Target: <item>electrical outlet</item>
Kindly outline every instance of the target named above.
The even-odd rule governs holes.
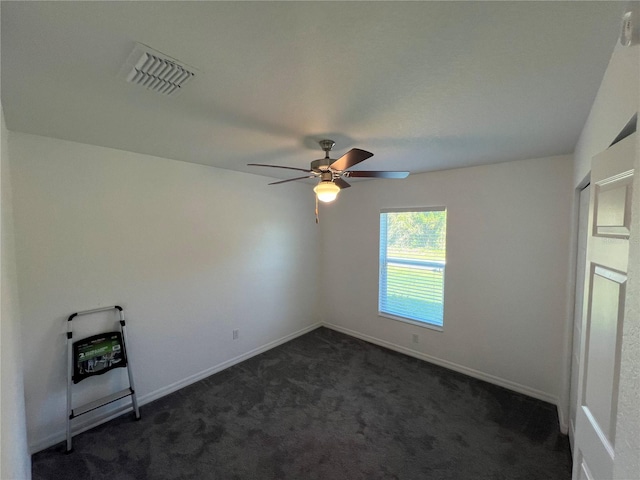
[[[232,334],[233,338],[233,340],[237,340],[239,337],[239,329],[234,329]]]
[[[413,343],[419,343],[419,336],[418,334],[414,334],[413,333],[412,338]]]

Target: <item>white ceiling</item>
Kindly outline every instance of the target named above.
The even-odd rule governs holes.
[[[572,153],[615,44],[624,2],[67,2],[2,2],[1,16],[2,103],[8,129],[282,178],[298,176],[290,171],[245,166],[249,161],[308,168],[310,161],[323,156],[315,141],[327,137],[336,141],[334,159],[354,146],[376,153],[362,169],[408,170],[413,173],[480,164]],[[166,97],[126,82],[117,75],[137,41],[197,68],[200,72],[177,97]]]

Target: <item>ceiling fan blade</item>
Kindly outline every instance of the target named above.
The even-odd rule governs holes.
[[[253,163],[249,163],[248,166],[255,166],[266,167],[277,168],[293,170],[311,173],[311,170],[294,167],[283,166],[275,165],[263,164]]]
[[[351,171],[343,173],[346,177],[357,178],[383,178],[400,179],[405,178],[411,173],[404,171]]]
[[[308,176],[298,177],[270,183],[267,185],[274,185],[303,179],[312,178],[314,177],[314,175],[310,175]]]
[[[359,163],[373,156],[373,153],[369,152],[356,148],[354,148],[338,159],[333,162],[330,166],[330,168],[335,170],[342,171],[346,170]]]
[[[352,186],[342,178],[336,178],[333,182],[341,189],[348,188]]]

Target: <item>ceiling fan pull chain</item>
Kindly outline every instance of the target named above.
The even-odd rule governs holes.
[[[315,197],[315,223],[318,224],[319,224],[318,204],[318,198],[316,194]]]

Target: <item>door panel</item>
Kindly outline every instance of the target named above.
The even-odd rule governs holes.
[[[599,266],[593,266],[591,277],[591,311],[587,316],[586,334],[585,369],[586,380],[584,383],[583,408],[588,410],[594,423],[601,431],[612,447],[614,443],[617,395],[611,395],[618,390],[616,371],[616,361],[619,357],[619,328],[624,310],[624,287],[626,276]]]
[[[627,176],[610,182],[605,185],[596,187],[596,219],[594,235],[601,236],[619,236],[624,238],[628,238],[630,230],[631,191],[632,189],[631,182],[632,178]]]
[[[590,471],[586,463],[582,457],[580,457],[580,462],[578,466],[578,473],[577,480],[595,480]]]

